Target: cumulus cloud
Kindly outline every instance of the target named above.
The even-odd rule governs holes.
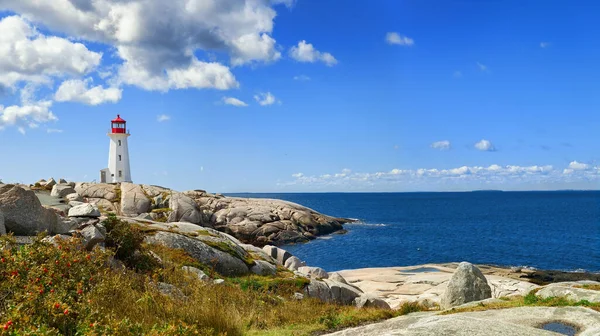
[[[477,142],[474,146],[477,150],[484,151],[494,151],[496,150],[494,146],[490,141],[483,139],[481,141]]]
[[[413,39],[406,36],[401,35],[396,32],[388,32],[386,35],[385,40],[388,44],[393,45],[411,46],[415,44]]]
[[[450,141],[446,140],[442,140],[444,141],[438,141],[431,144],[431,148],[441,150],[447,150],[451,149],[451,145]]]
[[[157,121],[160,122],[164,122],[170,120],[171,118],[170,116],[165,114],[162,114],[157,116]]]
[[[72,42],[66,39],[53,36],[46,36],[40,33],[29,23],[19,16],[9,16],[0,20],[0,69],[0,86],[13,87],[20,82],[48,83],[51,76],[78,75],[83,75],[97,67],[101,60],[102,54],[88,50],[83,44]]]
[[[313,63],[319,61],[323,62],[328,66],[335,66],[338,62],[333,55],[327,52],[321,52],[315,49],[313,45],[303,40],[298,43],[298,45],[291,48],[289,52],[290,57],[299,62],[306,62]]]
[[[0,105],[0,130],[8,126],[16,126],[21,133],[25,133],[25,126],[32,128],[37,128],[40,123],[45,123],[58,120],[56,116],[50,110],[52,103],[51,101],[41,101],[37,102],[26,102],[22,105],[14,105],[6,107]]]
[[[87,78],[86,80],[68,80],[63,82],[55,93],[55,100],[61,102],[71,101],[83,103],[89,105],[97,105],[108,102],[115,103],[121,99],[122,94],[122,90],[118,88],[103,88],[101,85],[90,87],[92,80]]]
[[[292,7],[295,1],[287,0],[227,0],[211,1],[189,0],[185,1],[139,0],[124,1],[120,0],[66,1],[3,0],[0,4],[0,9],[15,12],[54,31],[82,40],[104,43],[113,47],[122,63],[116,73],[120,83],[134,85],[147,90],[162,90],[192,88],[206,88],[227,89],[237,87],[237,82],[227,66],[217,62],[203,62],[197,58],[198,51],[209,52],[223,52],[230,57],[230,63],[234,66],[253,63],[267,63],[276,61],[282,56],[272,35],[276,13],[272,6],[280,4]],[[80,62],[79,72],[87,68]],[[83,45],[78,44],[82,52],[87,50]]]
[[[234,106],[239,107],[244,107],[248,106],[248,104],[239,99],[232,97],[223,97],[223,101],[225,104]]]
[[[495,164],[488,166],[464,166],[447,169],[428,168],[410,169],[394,169],[386,171],[368,173],[356,172],[345,169],[339,173],[329,173],[320,175],[310,176],[298,172],[292,175],[293,180],[279,185],[284,186],[303,185],[312,187],[345,188],[397,185],[402,188],[408,189],[412,187],[419,188],[419,186],[446,186],[450,185],[471,186],[482,186],[495,185],[502,186],[506,183],[516,184],[535,184],[542,185],[554,183],[578,181],[600,181],[600,167],[589,167],[585,170],[574,170],[567,172],[556,169],[551,165],[536,165],[530,166],[508,165],[503,166]]]
[[[254,96],[254,99],[262,106],[266,106],[274,104],[276,102],[280,102],[281,101],[277,101],[274,95],[270,92],[265,92],[267,93],[260,93]]]
[[[569,163],[568,167],[569,169],[578,170],[586,170],[591,168],[591,165],[584,163],[582,163],[577,161],[573,161]]]

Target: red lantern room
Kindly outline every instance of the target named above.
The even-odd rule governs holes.
[[[120,115],[117,115],[117,118],[112,120],[111,123],[112,133],[120,133],[125,134],[126,132],[126,121],[121,118]]]

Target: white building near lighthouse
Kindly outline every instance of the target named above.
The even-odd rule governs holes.
[[[126,121],[121,118],[119,114],[116,119],[111,120],[111,132],[107,134],[110,139],[108,167],[100,171],[100,183],[132,182],[131,177],[127,138],[130,136],[126,128]]]

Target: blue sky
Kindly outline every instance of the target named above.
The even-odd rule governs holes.
[[[489,189],[520,190],[541,189],[598,189],[600,178],[600,98],[599,91],[600,27],[596,22],[600,9],[598,2],[582,0],[572,5],[562,1],[362,1],[264,0],[191,0],[157,1],[77,0],[44,1],[6,0],[0,3],[0,146],[0,180],[30,183],[51,176],[83,181],[98,179],[99,170],[107,166],[109,121],[118,114],[128,121],[132,176],[134,182],[161,185],[181,190],[204,189],[215,192],[274,191],[435,191]]]

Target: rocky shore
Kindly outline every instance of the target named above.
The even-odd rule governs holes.
[[[103,267],[119,272],[131,268],[154,269],[154,276],[146,278],[147,288],[154,288],[163,295],[184,304],[188,298],[186,293],[200,285],[167,280],[165,270],[191,275],[201,284],[232,286],[241,282],[255,286],[263,286],[254,276],[265,277],[269,282],[294,284],[294,292],[283,292],[268,299],[284,302],[312,299],[325,305],[350,306],[388,312],[388,317],[409,314],[382,322],[339,331],[333,335],[555,335],[552,323],[562,325],[582,336],[600,335],[600,274],[559,272],[458,263],[432,264],[404,267],[370,268],[330,272],[310,265],[275,245],[292,242],[303,242],[341,229],[346,219],[327,216],[297,204],[278,200],[252,199],[228,197],[199,190],[180,192],[160,187],[127,183],[113,184],[76,183],[51,179],[39,181],[31,186],[0,184],[0,234],[12,233],[20,238],[4,246],[3,253],[30,255],[13,246],[37,244],[34,236],[41,232],[48,234],[42,241],[43,245],[60,249],[64,241],[74,241],[78,250],[94,251],[100,255],[108,248],[113,248],[113,254]],[[317,320],[324,328],[333,329],[343,327],[338,317],[322,316]],[[15,269],[7,269],[3,274],[18,274]],[[171,261],[162,260],[170,255]]]
[[[121,217],[156,223],[173,222],[186,222],[214,229],[230,234],[245,243],[259,246],[306,242],[319,236],[342,230],[344,225],[349,219],[331,217],[294,203],[280,200],[228,197],[218,194],[212,194],[202,190],[193,190],[181,192],[157,186],[128,183],[85,183],[68,182],[62,179],[56,180],[52,178],[48,180],[41,180],[29,186],[19,185],[21,190],[11,192],[24,200],[20,206],[33,207],[35,202],[33,198],[24,194],[26,190],[35,191],[39,199],[62,200],[63,204],[52,202],[37,212],[27,212],[33,217],[29,228],[15,228],[16,235],[25,235],[45,229],[52,233],[66,233],[76,225],[68,220],[71,211],[77,211],[82,204],[89,204],[102,214],[113,213]],[[57,214],[60,218],[42,218],[50,215],[50,210]],[[49,224],[43,227],[42,222]],[[5,190],[10,185],[4,185]]]

